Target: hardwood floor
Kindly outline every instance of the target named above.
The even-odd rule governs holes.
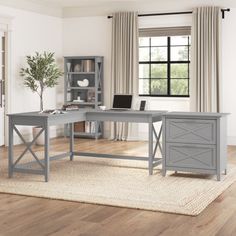
[[[123,208],[105,206],[55,200],[50,200],[30,197],[5,194],[0,194],[0,236],[26,236],[54,235],[109,236],[116,236],[120,235],[125,236],[134,236],[178,235],[182,236],[201,235],[207,236],[216,235],[221,236],[236,235],[236,183],[235,183],[213,202],[203,213],[196,217],[163,213]],[[108,142],[104,140],[93,141],[89,140],[76,140],[76,145],[80,150],[87,151],[126,153],[130,154],[134,153],[142,155],[143,152],[148,150],[144,142]],[[52,140],[51,150],[65,150],[67,147],[67,140],[61,138]],[[236,147],[230,146],[228,148],[229,163],[236,163]],[[7,158],[7,148],[0,148],[0,157]],[[23,148],[20,144],[15,150],[17,155]],[[35,150],[41,150],[43,147],[35,147]]]

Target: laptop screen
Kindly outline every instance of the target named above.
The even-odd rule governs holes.
[[[113,107],[111,108],[120,108],[131,109],[132,103],[132,95],[114,95],[113,103]]]

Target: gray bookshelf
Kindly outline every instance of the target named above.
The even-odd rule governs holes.
[[[82,109],[98,109],[98,105],[99,106],[104,104],[103,85],[103,57],[99,56],[75,56],[71,57],[64,57],[64,68],[65,74],[64,93],[64,103],[67,105],[71,104],[74,105],[78,105]],[[74,125],[75,132],[74,133],[76,137],[98,138],[103,135],[103,122],[81,122]],[[66,134],[68,134],[68,126],[65,127]]]

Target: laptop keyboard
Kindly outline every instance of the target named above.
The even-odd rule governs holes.
[[[129,111],[131,109],[119,108],[112,108],[109,110],[114,111]]]

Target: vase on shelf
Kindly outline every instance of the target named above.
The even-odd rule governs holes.
[[[71,63],[69,62],[66,63],[67,67],[67,71],[70,72],[71,72]]]
[[[82,72],[81,64],[76,64],[74,67],[74,72]]]

